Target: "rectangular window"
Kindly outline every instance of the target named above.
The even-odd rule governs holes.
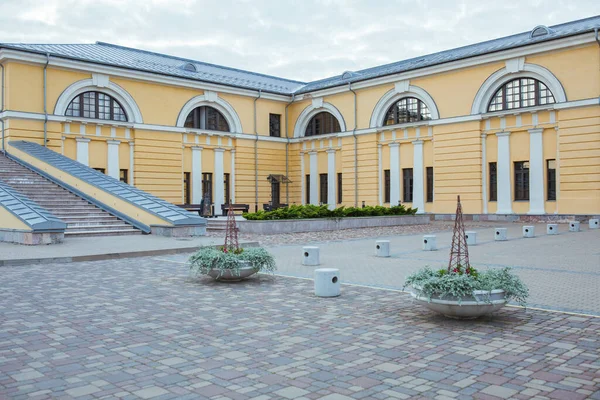
[[[213,203],[213,174],[211,173],[203,173],[202,185],[203,199],[205,199],[205,204],[207,201],[209,205]]]
[[[519,162],[514,162],[514,201],[524,201],[529,200],[529,161],[521,161]]]
[[[189,172],[184,172],[183,179],[183,192],[184,204],[191,204],[191,192],[190,188],[191,182],[191,173]]]
[[[120,169],[120,176],[119,180],[124,183],[128,183],[128,170],[126,169]]]
[[[231,203],[230,192],[230,174],[228,173],[224,173],[224,200],[225,204],[229,204]]]
[[[342,184],[343,180],[342,177],[342,173],[338,173],[337,176],[337,203],[340,204],[342,203],[342,199],[343,193]]]
[[[547,161],[547,201],[556,201],[556,160],[552,159]]]
[[[306,195],[305,204],[310,204],[310,174],[307,174],[305,178],[305,191]]]
[[[320,181],[320,203],[323,204],[328,204],[328,174],[321,174],[319,175]]]
[[[413,168],[404,168],[403,171],[403,198],[405,203],[409,203],[413,201]]]
[[[105,174],[105,168],[92,168],[95,170],[103,174]]]
[[[497,201],[497,163],[495,162],[490,162],[489,165],[489,201]]]
[[[434,182],[433,167],[426,167],[426,171],[427,183],[426,181],[427,189],[427,193],[426,202],[433,202]]]
[[[280,123],[281,119],[281,115],[279,114],[269,114],[269,128],[270,136],[275,137],[280,137],[281,135]]]
[[[390,203],[390,170],[384,170],[384,203]]]

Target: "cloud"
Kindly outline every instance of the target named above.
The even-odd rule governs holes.
[[[600,5],[597,0],[523,0],[519,2],[483,2],[479,0],[464,0],[457,2],[442,0],[400,1],[308,0],[299,1],[253,0],[198,1],[194,0],[44,0],[1,0],[0,5],[0,42],[59,43],[88,43],[102,41],[300,80],[309,81],[339,74],[346,70],[357,70],[508,35],[529,30],[540,24],[550,25],[600,14]]]

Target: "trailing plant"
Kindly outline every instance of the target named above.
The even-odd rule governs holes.
[[[492,290],[504,290],[504,294],[507,301],[512,299],[524,307],[529,293],[527,287],[520,278],[511,272],[510,268],[492,269],[480,272],[471,267],[465,268],[459,265],[454,269],[450,271],[444,268],[436,271],[428,267],[423,268],[407,277],[403,287],[412,286],[418,296],[426,296],[430,302],[433,295],[438,296],[442,299],[449,297],[457,298],[459,305],[463,298],[473,296],[473,291],[481,290],[487,292],[487,296],[483,295],[484,301],[489,302],[489,295]]]
[[[318,206],[314,205],[291,205],[285,208],[281,208],[271,211],[266,211],[260,210],[253,213],[244,213],[242,216],[248,220],[279,220],[319,218],[329,218],[336,219],[348,217],[382,216],[391,215],[414,215],[418,210],[400,205],[390,207],[376,206],[366,206],[361,208],[353,207],[341,207],[331,210],[325,205]]]
[[[276,269],[276,264],[274,258],[268,251],[263,248],[254,248],[240,249],[228,251],[226,248],[202,247],[193,255],[189,259],[191,275],[199,275],[206,274],[215,269],[220,271],[219,275],[223,275],[224,271],[229,271],[236,276],[240,276],[240,269],[248,264],[257,272],[261,271],[273,273]]]

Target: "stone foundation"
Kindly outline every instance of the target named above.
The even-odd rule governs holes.
[[[463,214],[463,220],[468,221],[493,221],[514,222],[537,223],[549,222],[560,223],[567,223],[573,221],[587,221],[591,218],[598,217],[591,215],[554,214],[535,215],[519,214],[510,214],[506,215],[498,214]],[[436,221],[453,221],[456,215],[452,214],[433,214],[432,219]]]
[[[185,225],[183,226],[151,226],[151,234],[160,236],[169,237],[185,237],[206,236],[206,225]]]
[[[42,245],[62,243],[64,239],[64,232],[33,232],[9,230],[0,230],[0,242],[16,243],[26,245]]]

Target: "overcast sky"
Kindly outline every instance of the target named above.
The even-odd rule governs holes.
[[[0,0],[0,42],[55,43],[90,43],[101,41],[194,59],[299,80],[308,81],[340,74],[346,70],[357,70],[530,30],[538,24],[551,25],[600,14],[600,0],[462,0],[362,1],[340,0],[250,0],[246,1],[134,0]]]

